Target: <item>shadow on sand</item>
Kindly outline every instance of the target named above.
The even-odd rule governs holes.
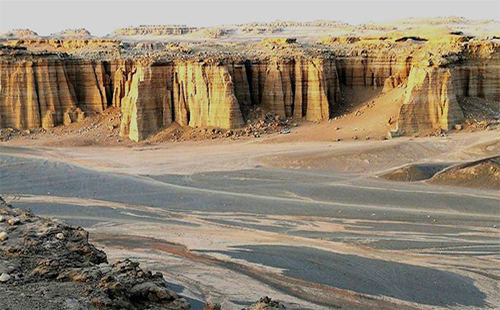
[[[224,251],[218,252],[235,258],[278,268],[284,269],[284,275],[312,282],[348,290],[364,294],[387,296],[406,301],[435,306],[452,306],[457,305],[475,307],[481,307],[486,306],[486,295],[475,286],[472,279],[462,275],[430,268],[361,257],[354,255],[339,254],[305,247],[275,246],[270,245],[256,246],[247,246],[235,247],[233,251]]]

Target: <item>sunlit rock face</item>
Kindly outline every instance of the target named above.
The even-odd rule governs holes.
[[[399,128],[402,133],[412,133],[424,130],[435,129],[441,129],[448,130],[451,126],[463,120],[464,116],[457,100],[457,94],[453,80],[454,78],[451,70],[444,68],[413,68],[408,79],[408,87],[404,102],[400,110],[399,121]]]
[[[72,86],[69,81],[63,62],[54,60],[43,60],[34,62],[0,62],[0,128],[10,127],[20,129],[44,127],[42,128],[50,128],[63,123],[64,113],[76,109],[77,105],[76,95]]]
[[[113,83],[115,91],[113,105],[122,107],[122,121],[121,134],[137,141],[174,122],[182,126],[201,127],[209,126],[228,129],[242,127],[251,106],[258,105],[279,116],[304,118],[308,120],[319,121],[328,119],[335,103],[335,98],[339,95],[338,80],[334,61],[321,59],[305,60],[300,59],[284,62],[276,61],[253,63],[248,62],[219,64],[208,62],[194,62],[190,61],[161,64],[135,64],[125,75],[126,67],[119,68],[114,72],[115,79]]]
[[[330,112],[334,107],[340,91],[335,63],[334,59],[317,59],[272,60],[268,62],[248,64],[248,71],[251,99],[253,105],[260,105],[276,115],[287,117],[303,118],[314,121],[327,120],[330,116]]]
[[[64,114],[77,108],[86,113],[100,113],[109,106],[121,107],[123,114],[121,134],[135,140],[140,140],[172,122],[191,127],[209,126],[229,129],[243,126],[246,114],[252,105],[260,105],[279,116],[303,118],[315,121],[325,120],[329,118],[339,92],[335,62],[331,59],[300,59],[288,61],[248,62],[218,64],[210,62],[178,61],[166,63],[150,63],[119,61],[108,64],[95,61],[71,60],[64,61],[48,59],[29,62],[1,62],[1,126],[21,129],[42,127],[47,128],[63,124]]]
[[[460,53],[436,62],[429,61],[416,63],[411,69],[407,84],[407,88],[404,102],[400,109],[398,125],[401,134],[411,134],[430,129],[450,130],[453,125],[463,122],[464,114],[459,103],[463,97],[476,97],[500,103],[500,45],[493,43],[488,44],[470,44]]]
[[[122,55],[117,40],[38,40],[34,43],[24,40],[12,40],[0,52],[0,127],[20,129],[49,128],[82,120],[84,116],[102,112],[110,106],[122,109],[121,135],[136,141],[143,140],[173,123],[183,126],[232,129],[244,126],[253,107],[259,107],[277,116],[312,121],[323,121],[333,117],[343,104],[354,104],[342,96],[345,90],[362,93],[368,90],[378,93],[389,92],[398,86],[405,89],[397,123],[398,133],[410,135],[421,131],[437,129],[448,130],[455,124],[463,122],[464,114],[460,105],[461,98],[477,97],[496,102],[500,100],[500,62],[499,43],[492,41],[465,41],[457,37],[453,40],[422,43],[397,43],[356,41],[339,51],[327,46],[318,50],[312,47],[296,46],[296,41],[264,46],[265,55],[251,56],[240,52],[202,56],[182,51],[159,57]],[[46,48],[69,51],[84,49],[85,54],[71,55],[66,53],[30,51],[22,44],[42,44]]]
[[[450,130],[454,125],[464,121],[464,114],[459,102],[466,97],[475,97],[500,103],[500,43],[489,41],[475,41],[467,42],[460,38],[445,38],[436,42],[432,41],[426,44],[383,47],[375,46],[360,42],[347,54],[343,54],[336,59],[337,69],[340,85],[357,91],[369,89],[387,92],[397,87],[405,87],[403,103],[400,109],[397,125],[399,134],[408,135],[430,130]]]

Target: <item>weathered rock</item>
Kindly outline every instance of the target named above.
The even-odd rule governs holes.
[[[24,224],[17,227],[16,231],[7,240],[0,244],[0,260],[3,265],[15,266],[8,273],[0,275],[0,282],[7,282],[13,277],[16,281],[16,287],[27,285],[32,286],[39,286],[44,289],[36,290],[42,295],[44,290],[60,287],[61,283],[67,283],[66,290],[73,292],[71,296],[86,305],[85,309],[128,309],[132,310],[141,309],[158,309],[186,310],[190,307],[187,301],[171,290],[168,286],[161,273],[154,274],[140,268],[138,263],[128,260],[120,261],[112,265],[107,264],[107,259],[105,253],[97,249],[88,242],[88,233],[81,228],[71,227],[60,221],[49,220],[37,217],[26,211],[15,209],[8,205],[0,197],[0,212],[8,216],[19,218]],[[63,296],[65,291],[58,294]]]
[[[399,135],[439,129],[448,130],[465,118],[459,103],[470,96],[500,103],[500,44],[493,40],[477,40],[447,35],[441,39],[416,41],[410,36],[379,40],[351,39],[323,41],[323,48],[291,42],[286,38],[268,39],[266,44],[280,48],[262,50],[262,44],[242,53],[236,48],[228,47],[227,51],[211,45],[191,47],[175,44],[164,44],[162,52],[155,52],[156,48],[138,51],[134,48],[116,47],[117,42],[108,39],[10,40],[0,51],[0,128],[28,129],[41,127],[50,128],[61,124],[68,125],[82,120],[85,114],[99,113],[111,106],[122,108],[120,134],[136,141],[144,139],[175,122],[182,126],[232,129],[244,126],[253,107],[259,107],[279,117],[321,121],[329,119],[344,105],[353,103],[343,94],[360,93],[378,94],[406,86],[406,93],[397,122]],[[57,52],[38,53],[27,49],[33,45],[73,51],[71,55]],[[94,54],[79,54],[80,47],[98,46]],[[144,27],[145,33],[155,33],[172,27],[155,27]],[[105,54],[109,49],[117,53]]]
[[[135,299],[144,299],[154,301],[156,302],[162,300],[173,300],[179,298],[177,294],[171,290],[167,288],[162,288],[151,282],[143,282],[145,283],[138,284],[132,287],[130,291],[131,297]]]
[[[452,75],[449,69],[441,68],[429,68],[427,69],[415,68],[411,71],[409,79],[407,94],[399,115],[398,128],[401,132],[405,134],[434,129],[450,130],[453,125],[463,121],[464,116],[458,103],[457,96],[452,80]]]
[[[119,36],[126,36],[149,35],[159,36],[168,35],[178,35],[190,33],[198,30],[198,28],[193,27],[189,27],[185,25],[142,25],[137,27],[120,28],[114,31],[112,35]]]
[[[204,305],[203,310],[221,310],[221,305],[217,303],[207,303],[209,304],[205,304],[205,307]]]
[[[22,62],[0,61],[0,127],[9,127],[17,129],[27,129],[41,127],[47,129],[61,124],[68,125],[72,122],[80,121],[83,117],[83,111],[94,112],[102,112],[107,106],[107,98],[106,85],[109,81],[104,72],[102,63],[95,64],[88,61],[63,61],[49,58],[36,61]]]
[[[47,129],[63,123],[63,114],[67,109],[75,108],[77,103],[73,88],[70,84],[64,68],[64,63],[59,60],[43,60],[32,62],[20,62],[4,61],[0,62],[0,127],[9,127],[17,129],[22,129],[43,127]]]
[[[3,273],[0,276],[0,282],[4,283],[9,281],[11,278],[9,274]]]
[[[8,239],[8,234],[5,232],[0,232],[0,241],[4,241]]]
[[[277,301],[275,301],[270,298],[266,296],[267,297],[262,297],[258,303],[253,304],[248,307],[244,308],[244,310],[286,310],[286,308],[284,305]]]
[[[266,110],[283,117],[294,116],[316,121],[328,119],[339,92],[336,75],[334,60],[305,60],[297,59],[296,61],[249,64],[250,70],[243,66],[231,63],[222,65],[202,62],[185,62],[161,65],[137,64],[128,74],[124,88],[124,97],[116,96],[113,102],[114,106],[122,106],[123,117],[120,134],[136,141],[141,140],[172,122],[176,122],[182,126],[201,127],[217,127],[227,129],[242,127],[244,123],[243,111],[247,113],[252,105],[263,106]],[[120,93],[123,79],[122,68],[114,83]]]
[[[472,188],[482,188],[480,189],[488,188],[494,190],[500,190],[500,156],[496,156],[472,162],[469,162],[455,165],[434,175],[429,181],[431,183],[443,185],[458,186]]]
[[[15,218],[12,218],[8,220],[8,224],[12,226],[17,225],[21,223],[21,220],[17,217],[13,217]]]

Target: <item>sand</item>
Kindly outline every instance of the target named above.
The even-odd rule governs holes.
[[[498,216],[500,197],[497,191],[479,188],[448,187],[420,182],[391,182],[377,176],[410,164],[430,165],[464,162],[499,154],[499,133],[492,131],[453,134],[446,137],[400,138],[384,141],[348,141],[334,142],[294,140],[288,135],[273,135],[259,139],[201,141],[128,146],[52,146],[23,143],[21,139],[2,144],[0,160],[0,186],[2,195],[17,207],[30,208],[39,214],[59,218],[90,229],[93,240],[110,254],[111,261],[131,256],[153,269],[162,271],[178,290],[196,301],[194,309],[199,309],[204,301],[221,302],[225,308],[238,308],[266,294],[284,302],[292,309],[329,309],[333,307],[377,309],[450,308],[457,309],[490,307],[500,301],[497,285],[500,274],[496,269],[500,220]],[[299,126],[297,136],[307,136],[307,126]]]

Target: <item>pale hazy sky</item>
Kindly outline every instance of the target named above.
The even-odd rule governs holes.
[[[461,16],[471,19],[489,19],[500,20],[500,0],[488,1],[415,1],[410,0],[390,1],[237,1],[45,1],[6,1],[0,0],[0,34],[15,28],[29,28],[41,35],[47,35],[67,28],[85,28],[95,35],[104,35],[119,27],[134,26],[141,24],[186,24],[192,26],[211,26],[215,25],[254,22],[267,22],[277,20],[309,21],[321,19],[342,21],[354,24],[402,19],[412,17]]]

